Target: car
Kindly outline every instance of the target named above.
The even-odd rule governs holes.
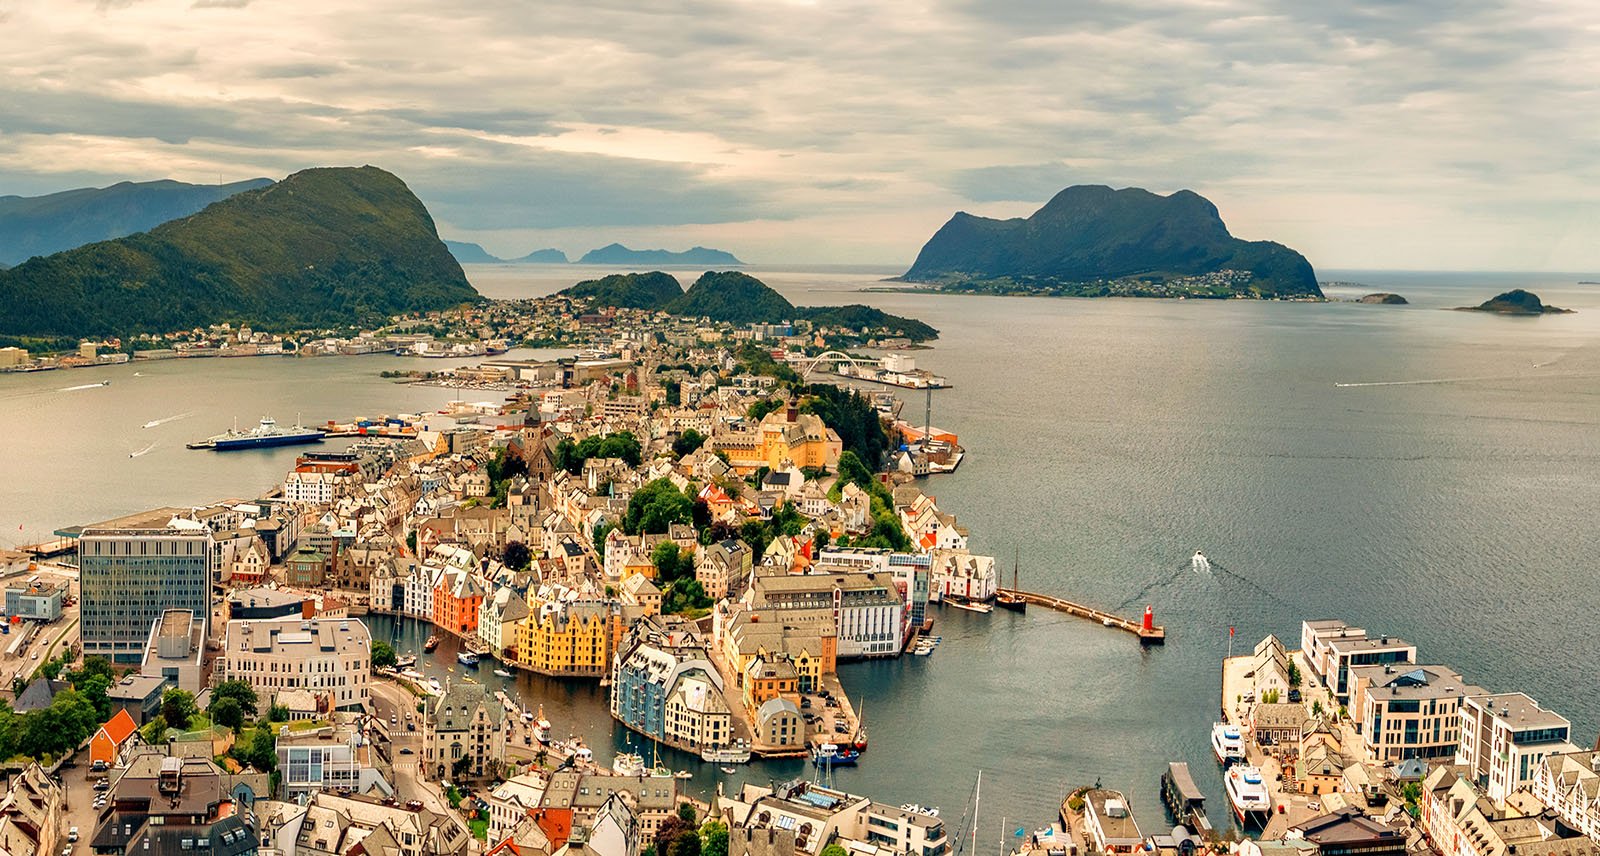
[[[94,786],[94,790],[99,791],[108,791],[110,786],[107,780],[102,779],[102,780],[96,782]]]
[[[68,856],[72,853],[72,849],[70,845],[63,848],[62,852],[62,856]]]
[[[1307,807],[1310,811],[1317,812],[1321,811],[1320,801],[1314,801],[1309,802]]]
[[[802,709],[807,709],[812,707],[811,700],[807,697],[803,697],[800,705]]]
[[[400,750],[400,754],[406,754],[404,755],[414,754],[414,751],[409,747],[402,747]]]
[[[75,826],[69,828],[68,837],[68,843],[75,843],[79,837],[79,828]]]
[[[398,725],[398,719],[397,715],[392,714],[390,718],[390,722],[392,726]]]
[[[1288,701],[1291,703],[1297,703],[1301,702],[1302,696],[1301,691],[1297,688],[1293,689],[1290,689],[1288,693]]]
[[[416,731],[416,726],[415,722],[407,721],[407,731]]]
[[[32,655],[32,660],[39,660],[39,652],[35,651]],[[68,848],[67,852],[70,852],[70,848]]]
[[[102,759],[97,759],[92,762],[91,770],[94,772],[103,772],[109,767],[106,761]]]

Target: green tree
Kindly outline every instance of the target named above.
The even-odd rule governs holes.
[[[697,812],[692,803],[684,802],[679,804],[676,812],[679,818],[687,824],[694,825],[698,818]]]
[[[502,560],[507,567],[515,571],[527,570],[532,559],[531,551],[527,545],[521,541],[514,540],[507,543],[503,553]]]
[[[616,528],[615,524],[608,522],[596,523],[593,528],[591,534],[595,550],[601,562],[605,560],[606,538],[611,531]]]
[[[161,710],[162,715],[170,726],[180,729],[187,729],[192,719],[199,711],[195,704],[193,695],[185,690],[170,688],[163,692]]]
[[[256,717],[258,710],[258,699],[257,694],[251,684],[245,681],[235,679],[221,682],[212,690],[210,706],[213,710],[217,703],[224,699],[232,699],[238,704],[243,715],[248,718]]]
[[[263,772],[275,771],[277,760],[275,749],[276,736],[272,727],[265,723],[258,723],[256,727],[249,732],[248,736],[242,736],[236,741],[230,755],[241,764]]]
[[[848,852],[841,846],[837,844],[829,844],[822,849],[819,856],[848,856]]]
[[[783,400],[775,398],[757,400],[746,410],[746,418],[752,421],[759,421],[769,414],[778,410],[786,404]]]
[[[684,495],[669,479],[661,478],[644,485],[630,497],[622,525],[623,531],[628,534],[650,533],[659,534],[667,532],[671,524],[678,523],[688,524],[692,521],[693,503],[691,498]]]
[[[393,667],[397,662],[397,655],[391,644],[381,640],[374,640],[371,645],[371,667],[376,668],[386,668]]]
[[[671,541],[662,541],[651,554],[651,560],[657,571],[657,582],[663,586],[676,580],[686,572],[693,573],[693,559],[681,555],[678,545]]]
[[[109,719],[111,715],[111,703],[107,693],[113,681],[108,675],[98,673],[84,674],[80,672],[81,676],[73,682],[78,692],[94,706],[97,721],[103,722]]]
[[[667,856],[701,856],[701,839],[697,830],[691,828],[683,830],[672,841],[668,848]]]
[[[243,727],[244,721],[244,713],[238,701],[233,698],[224,698],[212,702],[207,710],[214,723],[237,731]]]
[[[1287,676],[1290,689],[1297,689],[1301,686],[1302,680],[1302,675],[1296,662],[1291,658],[1288,665]]]
[[[161,745],[165,734],[168,729],[168,725],[163,715],[157,714],[140,729],[141,737],[147,745]]]
[[[696,430],[691,428],[683,432],[673,443],[672,447],[675,457],[681,458],[699,449],[705,443],[707,438]]]
[[[709,820],[702,826],[700,831],[703,841],[701,856],[727,856],[728,850],[729,831],[727,825],[718,820]]]

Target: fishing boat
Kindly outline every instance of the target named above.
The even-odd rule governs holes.
[[[818,767],[829,766],[835,767],[848,766],[854,766],[858,763],[861,753],[853,748],[841,747],[832,743],[824,743],[817,746],[812,750],[811,757],[813,764]]]
[[[437,648],[440,642],[440,638],[436,633],[428,637],[424,644],[423,649],[424,653],[431,653]]]
[[[613,773],[618,776],[635,777],[642,777],[647,773],[642,756],[635,753],[618,753],[613,760]]]
[[[729,747],[706,749],[701,751],[700,756],[704,762],[718,764],[739,764],[748,763],[752,754],[747,743],[742,740],[737,740]]]
[[[1225,789],[1231,806],[1241,825],[1247,828],[1253,826],[1264,828],[1271,817],[1271,801],[1260,769],[1252,766],[1237,765],[1229,769],[1225,781]]]
[[[719,768],[724,774],[732,775],[737,772],[737,768],[730,766],[723,766]]]
[[[461,665],[469,667],[476,667],[479,663],[479,659],[477,655],[469,651],[464,651],[457,654],[457,660]]]
[[[494,675],[504,678],[512,678],[514,674],[509,671],[502,668],[497,668],[492,671]]]
[[[981,614],[988,614],[993,612],[994,606],[988,603],[972,600],[962,597],[951,597],[946,599],[947,603],[956,608]]]
[[[1013,584],[1010,590],[1001,589],[996,592],[996,603],[1000,608],[1020,613],[1026,612],[1027,601],[1021,594],[1019,584],[1019,554],[1014,552]]]
[[[397,658],[395,665],[397,669],[409,669],[415,666],[418,658],[414,655],[408,655]]]
[[[1218,762],[1226,766],[1245,760],[1245,749],[1239,726],[1227,723],[1219,722],[1214,724],[1211,733],[1211,745]]]

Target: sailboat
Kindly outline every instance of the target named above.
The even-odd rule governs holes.
[[[868,743],[867,734],[864,723],[864,695],[861,702],[856,710],[857,726],[854,739],[854,747],[858,753],[864,752],[867,748]]]
[[[1019,553],[1014,552],[1013,584],[1011,589],[999,589],[996,594],[996,604],[1004,609],[1021,613],[1026,611],[1027,602],[1020,592],[1018,579],[1019,571]]]

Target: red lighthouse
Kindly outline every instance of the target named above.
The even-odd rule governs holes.
[[[1142,626],[1143,634],[1149,634],[1154,631],[1153,610],[1152,605],[1147,605],[1143,615]]]

